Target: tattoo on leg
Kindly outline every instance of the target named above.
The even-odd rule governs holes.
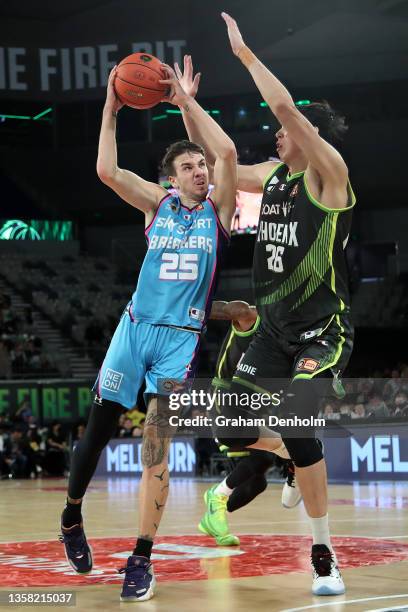
[[[155,523],[154,522],[154,527],[155,527],[157,531],[158,529],[159,525]]]
[[[156,510],[160,510],[163,506],[164,507],[165,504],[159,504],[155,498],[155,500]]]
[[[161,492],[162,492],[167,488],[169,488],[169,485],[166,485],[161,488]]]
[[[161,481],[163,481],[165,472],[167,471],[166,469],[166,467],[160,475],[155,475],[156,479],[157,478]]]
[[[149,468],[162,463],[165,458],[167,452],[168,446],[168,441],[166,438],[153,440],[145,437],[143,441],[142,452],[142,461],[145,466]]]
[[[156,412],[150,412],[147,416],[145,422],[145,428],[154,426],[159,428],[161,427],[168,431],[169,425],[168,415],[163,414],[159,414]]]

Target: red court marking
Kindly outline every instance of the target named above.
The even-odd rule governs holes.
[[[271,535],[243,535],[240,549],[244,554],[230,557],[186,559],[184,552],[156,550],[162,554],[177,555],[181,559],[158,560],[154,561],[155,573],[161,582],[245,577],[310,571],[309,559],[311,540],[307,536]],[[117,569],[125,564],[125,559],[114,558],[113,554],[123,552],[130,554],[134,540],[130,538],[98,538],[89,540],[93,550],[95,570],[85,577],[73,573],[64,556],[63,545],[56,541],[23,542],[0,544],[0,563],[3,587],[82,585],[110,583],[121,583],[122,577],[117,574]],[[394,563],[408,559],[408,545],[395,540],[379,540],[368,538],[334,537],[334,543],[341,568],[351,568]],[[170,536],[158,537],[156,543],[175,544],[185,546],[202,546],[226,550],[215,546],[211,537],[198,536]]]

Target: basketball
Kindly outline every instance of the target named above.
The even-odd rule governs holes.
[[[134,53],[123,59],[118,66],[114,83],[115,92],[122,103],[130,107],[137,109],[145,109],[152,108],[160,102],[168,89],[166,85],[161,84],[159,81],[166,77],[161,67],[161,63],[159,59],[146,53]]]

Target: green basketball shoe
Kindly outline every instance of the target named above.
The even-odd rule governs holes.
[[[217,485],[215,485],[204,493],[204,500],[207,507],[207,511],[198,525],[200,531],[215,538],[217,544],[221,546],[236,546],[240,544],[239,538],[229,532],[229,528],[226,516],[227,511],[226,507],[228,499],[227,495],[220,495],[213,493]]]

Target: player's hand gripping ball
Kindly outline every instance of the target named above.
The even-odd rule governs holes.
[[[115,92],[120,101],[126,105],[136,109],[146,109],[154,107],[164,98],[168,92],[168,85],[158,82],[162,79],[167,77],[162,68],[162,63],[158,58],[146,53],[135,53],[128,56],[121,61],[116,70],[114,85]]]

